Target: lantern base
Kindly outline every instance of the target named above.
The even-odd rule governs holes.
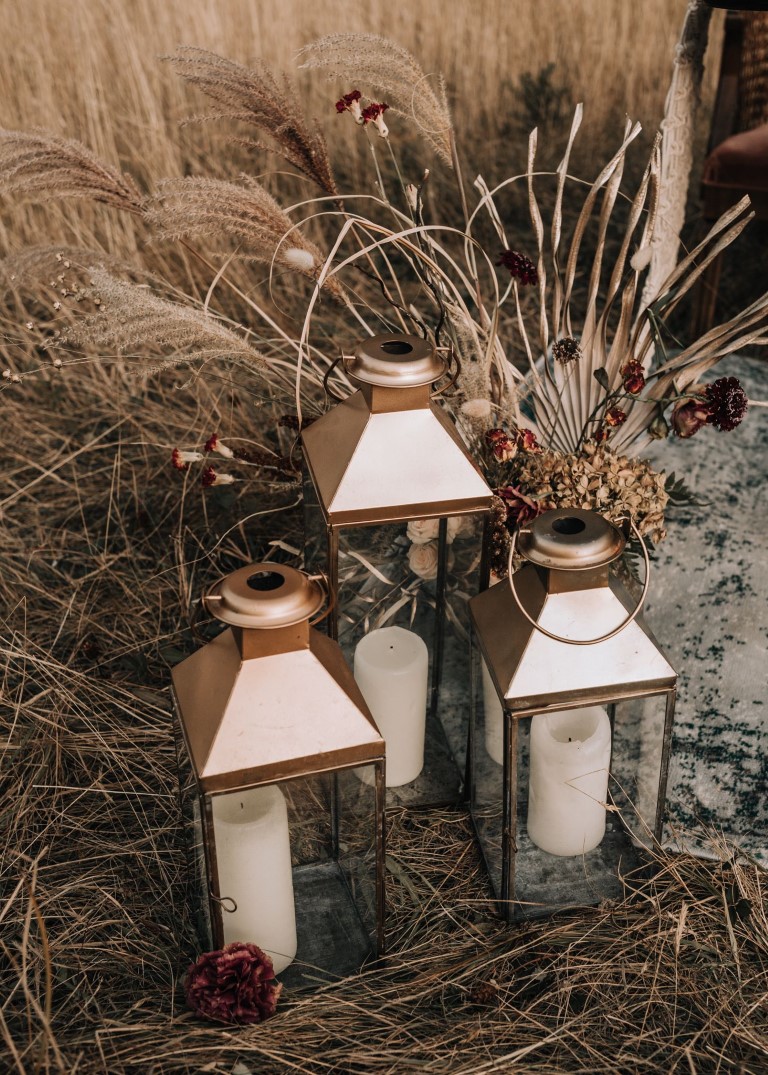
[[[288,990],[313,988],[357,972],[363,963],[375,956],[373,945],[349,893],[348,884],[338,863],[330,862],[294,867],[293,878],[297,933],[297,957],[278,977]]]
[[[639,849],[633,845],[623,823],[612,818],[608,819],[605,836],[597,848],[582,855],[564,857],[544,852],[531,841],[525,829],[524,811],[516,842],[517,852],[514,856],[514,879],[508,902],[502,898],[502,836],[501,811],[477,810],[473,815],[475,828],[501,914],[509,921],[545,916],[560,910],[581,906],[594,906],[606,899],[616,899],[623,895],[623,887],[620,877],[645,864],[646,860]]]

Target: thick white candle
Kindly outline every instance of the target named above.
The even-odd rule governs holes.
[[[354,675],[386,744],[386,786],[396,787],[413,781],[420,773],[424,763],[424,753],[428,673],[428,649],[423,640],[413,632],[397,626],[370,631],[357,645],[354,656]]]
[[[486,664],[481,657],[485,748],[491,759],[499,765],[503,765],[503,722],[504,718],[502,705],[495,688]]]
[[[272,785],[213,797],[212,806],[220,897],[224,901],[222,912],[225,944],[235,941],[255,943],[272,958],[275,974],[283,970],[296,958],[297,942],[290,847],[286,801],[279,787]],[[238,908],[230,913],[231,900]]]
[[[601,706],[537,715],[531,721],[529,791],[527,829],[530,839],[545,852],[561,856],[577,856],[598,847],[604,835],[606,824],[606,804],[611,747],[611,733],[608,715]]]
[[[503,765],[503,708],[485,662],[481,657],[485,748],[491,759],[499,765]],[[492,571],[489,580],[489,587],[503,581]]]

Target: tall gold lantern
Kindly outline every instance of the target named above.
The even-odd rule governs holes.
[[[384,952],[384,743],[337,644],[310,625],[327,597],[316,580],[293,568],[266,562],[241,568],[214,585],[202,599],[206,610],[229,627],[173,669],[182,808],[192,859],[191,894],[202,946],[213,949],[234,941],[256,943],[272,957],[276,973],[289,983],[354,972],[368,958]]]
[[[470,608],[474,627],[473,708],[470,731],[470,796],[473,821],[502,913],[509,919],[595,902],[620,893],[619,867],[626,871],[637,857],[637,848],[661,839],[677,677],[639,613],[648,588],[648,556],[643,545],[647,576],[639,602],[633,602],[621,582],[609,573],[609,565],[619,557],[627,540],[619,529],[594,512],[576,509],[547,511],[518,532],[518,552],[527,561],[520,570],[473,599]]]
[[[350,660],[387,744],[387,785],[400,787],[404,802],[450,801],[458,798],[461,780],[443,729],[449,712],[453,745],[465,742],[469,694],[468,599],[483,586],[485,522],[493,495],[444,409],[435,402],[433,387],[446,373],[445,358],[431,343],[413,335],[387,334],[365,339],[343,360],[346,373],[360,388],[304,430],[306,564],[327,574],[336,601],[328,626]],[[412,674],[408,690],[402,684]]]

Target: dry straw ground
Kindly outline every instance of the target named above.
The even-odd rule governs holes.
[[[297,488],[261,475],[250,484],[204,492],[168,470],[169,449],[215,429],[260,427],[262,400],[214,376],[180,388],[178,374],[138,379],[121,363],[89,363],[43,374],[3,393],[1,703],[0,1069],[19,1073],[324,1072],[594,1072],[763,1073],[768,1053],[768,934],[764,873],[721,848],[720,865],[664,856],[649,877],[629,879],[625,900],[515,930],[504,929],[494,914],[466,818],[461,812],[397,813],[389,828],[392,955],[387,965],[307,997],[285,996],[276,1017],[262,1027],[234,1031],[205,1026],[184,1011],[179,986],[194,945],[186,911],[167,685],[169,664],[192,648],[185,611],[205,580],[274,551],[269,541],[300,542]],[[3,4],[2,125],[43,127],[80,139],[148,184],[167,174],[232,171],[215,128],[175,126],[189,110],[188,90],[154,59],[180,43],[199,44],[244,61],[259,52],[284,63],[309,37],[336,29],[371,29],[392,35],[445,74],[457,93],[460,143],[481,153],[484,134],[514,112],[516,79],[553,58],[574,97],[586,97],[593,131],[626,109],[651,126],[660,115],[671,47],[685,4],[665,0],[520,4],[360,5],[269,3],[184,3],[30,0]],[[2,251],[19,252],[41,243],[100,245],[129,260],[143,240],[130,223],[97,209],[6,207],[0,219]],[[8,354],[41,361],[23,326],[24,311],[9,299],[2,324]],[[194,270],[172,246],[149,250],[152,267],[171,273],[180,288],[195,290]],[[310,91],[322,112],[331,94]],[[507,165],[503,138],[491,154]]]

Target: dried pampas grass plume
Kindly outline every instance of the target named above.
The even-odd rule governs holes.
[[[286,271],[297,272],[316,283],[323,265],[324,256],[317,246],[306,238],[273,198],[257,181],[243,177],[243,186],[223,180],[195,177],[177,180],[167,180],[159,184],[156,195],[148,204],[148,219],[160,238],[175,239],[195,237],[217,238],[225,235],[241,244],[237,255],[265,264],[282,266]],[[323,288],[337,297],[341,297],[342,289],[333,276],[323,282]]]
[[[303,48],[298,55],[303,59],[302,68],[327,70],[329,78],[338,79],[347,87],[369,87],[384,96],[391,109],[413,120],[432,148],[445,163],[452,165],[452,123],[442,77],[438,77],[435,85],[409,52],[386,38],[371,33],[346,33],[325,36]]]
[[[102,162],[80,142],[37,130],[28,132],[0,130],[0,190],[19,195],[26,201],[41,201],[48,197],[65,198],[85,198],[137,214],[141,214],[143,206],[142,196],[131,177]]]
[[[258,140],[236,139],[239,144],[262,150],[276,150],[291,164],[316,183],[325,192],[334,196],[337,192],[324,136],[317,125],[309,126],[303,113],[296,90],[288,77],[283,75],[282,86],[262,63],[247,67],[205,50],[191,47],[181,47],[169,61],[183,78],[223,107],[220,111],[194,119],[203,120],[229,119],[249,123],[266,132],[275,144],[270,146]]]
[[[202,309],[161,298],[143,286],[127,282],[102,269],[91,271],[92,287],[90,294],[102,301],[100,310],[79,322],[61,342],[88,345],[100,351],[140,358],[143,372],[155,372],[166,368],[194,362],[237,358],[247,362],[251,368],[264,369],[268,367],[268,360],[241,336],[228,328]],[[158,355],[162,360],[151,365],[144,356]]]

